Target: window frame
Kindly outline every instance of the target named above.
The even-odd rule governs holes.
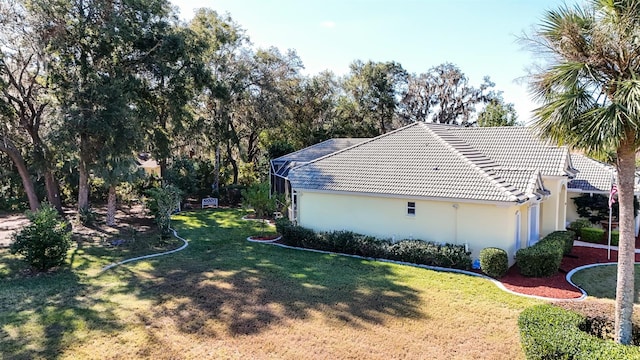
[[[407,201],[406,215],[411,217],[416,216],[416,208],[417,210],[416,202],[414,201],[409,201],[408,203]]]

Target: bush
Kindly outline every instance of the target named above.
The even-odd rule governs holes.
[[[347,231],[339,231],[316,233],[312,230],[294,225],[288,219],[276,219],[276,229],[282,236],[281,242],[286,245],[375,258],[380,258],[433,266],[463,269],[470,269],[471,263],[470,252],[465,251],[464,246],[448,244],[443,245],[419,240],[404,240],[393,244],[389,241]]]
[[[563,255],[568,255],[571,251],[573,247],[575,237],[575,233],[572,231],[556,231],[547,235],[541,242],[558,241],[561,245],[563,249]]]
[[[620,245],[619,244],[619,230],[612,230],[611,233],[611,245],[616,246]]]
[[[94,224],[97,218],[97,214],[96,213],[92,208],[88,207],[86,208],[80,208],[77,214],[77,219],[82,225],[86,226],[90,226]]]
[[[389,253],[387,258],[405,262],[450,268],[466,269],[470,269],[472,261],[470,256],[470,252],[465,251],[465,247],[461,245],[443,244],[444,245],[418,240],[403,240],[396,243],[389,245]]]
[[[542,241],[533,246],[518,250],[516,254],[516,259],[521,275],[529,277],[546,277],[554,275],[558,271],[563,255],[563,243],[558,240],[551,240],[544,242]]]
[[[482,271],[487,275],[494,278],[499,278],[504,276],[508,270],[508,256],[505,250],[492,247],[482,249],[479,256],[480,264]]]
[[[576,233],[577,236],[581,236],[581,230],[582,228],[591,227],[592,223],[587,219],[581,218],[576,220],[571,223],[570,224],[568,228]]]
[[[280,233],[282,237],[281,242],[286,245],[298,247],[307,247],[302,244],[309,244],[314,242],[316,235],[314,231],[310,229],[304,228],[300,226],[294,225],[288,220],[284,218],[276,220],[276,228],[279,234]]]
[[[355,239],[357,248],[355,254],[353,255],[357,255],[374,258],[384,258],[388,252],[388,249],[391,244],[390,240],[384,240],[378,239],[374,237],[363,235],[357,234]]]
[[[71,232],[67,225],[67,223],[60,219],[58,214],[55,208],[48,204],[43,204],[41,208],[35,212],[26,212],[31,223],[14,235],[14,240],[10,249],[11,253],[22,255],[29,264],[34,268],[40,271],[45,271],[56,266],[62,265],[64,262],[71,244]]]
[[[583,301],[585,302],[560,302],[553,304],[564,309],[575,312],[585,317],[585,321],[584,325],[580,327],[581,330],[602,339],[614,341],[615,337],[615,321],[614,317],[615,311],[615,302]],[[631,345],[640,346],[640,325],[638,316],[634,313],[632,325],[632,330]]]
[[[541,359],[612,359],[640,359],[640,351],[637,347],[623,346],[610,341],[606,341],[582,331],[586,323],[586,318],[576,313],[546,304],[532,307],[524,310],[520,315],[518,321],[522,346],[527,359],[534,360]]]
[[[604,237],[605,231],[605,230],[598,228],[588,227],[586,228],[582,228],[581,231],[581,240],[586,242],[595,243],[601,243]]]
[[[181,190],[172,185],[166,185],[160,188],[153,188],[147,191],[148,195],[152,198],[146,204],[155,217],[156,223],[158,226],[162,237],[168,237],[170,233],[170,220],[172,213],[176,210],[181,198]]]
[[[242,191],[247,187],[242,185],[229,185],[220,188],[218,194],[220,204],[223,205],[233,207],[237,207],[241,204],[242,200]]]
[[[241,191],[244,206],[254,208],[256,219],[264,219],[271,218],[273,214],[277,209],[277,204],[278,196],[270,196],[270,192],[269,183],[257,183]]]

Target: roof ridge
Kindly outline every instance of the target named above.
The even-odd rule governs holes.
[[[290,170],[301,168],[325,159],[336,155],[346,151],[360,146],[371,142],[378,139],[383,138],[395,133],[411,127],[415,126],[419,123],[414,121],[414,123],[404,126],[400,128],[380,135],[372,138],[362,138],[364,139],[368,139],[361,142],[343,149],[334,152],[305,163],[294,167]]]
[[[475,170],[488,180],[510,199],[513,201],[524,201],[526,196],[520,189],[516,189],[514,185],[509,183],[496,172],[500,167],[496,162],[477,149],[472,146],[462,139],[447,130],[451,127],[441,126],[431,126],[425,123],[423,127],[438,139],[461,159],[469,164]]]

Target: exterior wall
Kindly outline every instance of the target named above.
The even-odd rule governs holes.
[[[142,167],[145,173],[146,174],[151,176],[160,177],[161,175],[161,169],[159,165],[156,166]]]
[[[580,218],[580,216],[577,212],[577,208],[575,204],[572,199],[577,197],[581,195],[581,193],[575,192],[569,192],[568,194],[567,205],[567,222],[570,223]]]
[[[554,231],[565,229],[566,215],[566,207],[567,197],[566,184],[567,180],[565,178],[551,177],[544,177],[543,179],[545,187],[552,193],[541,205],[540,212],[540,221],[541,225],[540,234],[541,238]]]
[[[520,215],[520,241],[519,246],[515,248],[516,252],[519,249],[524,248],[528,246],[529,224],[529,210],[530,204],[525,204],[518,207],[516,211],[519,211]],[[515,251],[514,254],[515,256]]]
[[[408,198],[404,199],[298,191],[298,224],[319,231],[348,230],[381,238],[402,239],[416,239],[457,244],[468,244],[473,258],[477,258],[481,249],[491,246],[504,249],[508,253],[510,264],[513,264],[515,252],[518,248],[516,242],[516,212],[521,210],[521,218],[524,222],[520,229],[522,240],[526,239],[526,207],[514,205],[508,206],[419,200]],[[407,215],[407,202],[415,202],[416,208],[415,215]]]

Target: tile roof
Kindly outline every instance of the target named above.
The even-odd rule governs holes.
[[[303,189],[417,197],[431,197],[508,202],[521,202],[547,193],[542,184],[539,170],[521,165],[501,164],[444,127],[425,123],[416,123],[359,144],[344,150],[333,153],[295,168],[288,175],[293,188]]]
[[[566,176],[575,174],[567,148],[554,145],[538,138],[529,127],[465,127],[429,124],[433,127],[442,127],[481,152],[501,166],[513,168],[524,167],[540,170],[542,176]]]
[[[616,178],[616,171],[613,166],[600,162],[580,154],[571,154],[572,161],[574,165],[579,171],[575,178],[568,183],[568,188],[581,190],[585,192],[600,192],[607,193],[610,191],[612,178]]]
[[[368,138],[333,138],[297,151],[272,160],[271,162],[277,170],[276,169],[276,174],[283,177],[286,177],[291,169],[295,167],[330,154],[347,148],[370,139]]]

